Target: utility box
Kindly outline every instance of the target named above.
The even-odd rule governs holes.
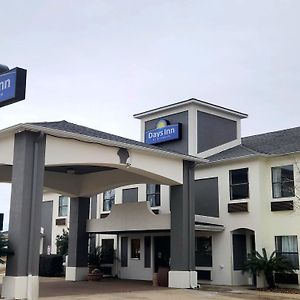
[[[0,213],[0,231],[4,230],[3,229],[4,214],[5,213]]]

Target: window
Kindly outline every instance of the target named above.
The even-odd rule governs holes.
[[[127,189],[123,189],[122,192],[122,202],[125,203],[129,203],[138,202],[138,188],[131,188]]]
[[[121,237],[121,267],[127,267],[128,265],[128,237]]]
[[[115,190],[109,190],[103,193],[103,211],[110,211],[113,204],[114,204],[115,200]]]
[[[69,198],[65,196],[59,196],[59,205],[58,216],[60,217],[64,217],[68,215],[68,202]]]
[[[160,185],[154,184],[147,184],[146,189],[146,200],[149,201],[151,207],[155,207],[160,206]]]
[[[290,263],[294,266],[295,269],[299,269],[299,264],[298,247],[297,236],[276,236],[275,238],[276,252],[278,255],[281,255],[289,259]]]
[[[239,270],[243,270],[243,267],[245,262],[247,258],[247,252],[246,235],[244,234],[234,234],[232,235],[233,251],[233,270],[237,271]]]
[[[248,172],[248,168],[242,168],[244,169],[230,170],[230,199],[233,200],[244,199],[249,198],[249,189]]]
[[[275,167],[272,168],[272,186],[273,198],[292,197],[295,195],[294,186],[294,179],[293,168],[292,164],[287,166]]]
[[[136,259],[140,259],[140,239],[131,239],[131,258]]]
[[[196,237],[196,250],[195,254],[196,262],[195,260],[196,266],[207,267],[212,267],[212,238],[210,237]]]
[[[114,239],[102,239],[102,260],[103,264],[113,264],[114,258]]]

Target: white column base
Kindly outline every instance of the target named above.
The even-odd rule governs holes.
[[[6,276],[3,278],[2,291],[1,297],[2,297],[6,299],[19,299],[38,300],[39,292],[39,277],[37,276]]]
[[[88,270],[88,268],[86,267],[66,267],[66,275],[65,280],[68,281],[82,281],[87,280]]]
[[[171,288],[193,288],[191,289],[197,288],[197,272],[195,271],[169,271],[169,272],[168,286]]]

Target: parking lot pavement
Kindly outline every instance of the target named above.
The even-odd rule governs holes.
[[[53,298],[41,298],[44,300],[58,300],[81,299],[97,300],[95,299],[116,300],[124,299],[137,300],[251,300],[285,300],[300,299],[300,297],[296,295],[282,295],[267,293],[260,294],[256,293],[245,294],[245,293],[212,292],[210,291],[192,290],[170,289],[162,289],[160,290],[136,291],[129,292],[111,293],[106,293],[90,295],[83,295],[64,296]]]
[[[151,282],[127,280],[105,279],[99,282],[91,282],[87,281],[75,282],[68,282],[61,278],[44,278],[40,277],[40,299],[45,300],[81,300],[86,299],[91,300],[95,299],[116,300],[122,299],[141,300],[285,300],[300,299],[300,295],[279,294],[275,293],[260,292],[243,288],[222,287],[204,286],[197,290],[192,290],[172,289],[160,287],[152,287]],[[0,288],[1,291],[1,283]]]

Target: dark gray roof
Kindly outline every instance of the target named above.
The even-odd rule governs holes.
[[[242,138],[242,144],[232,148],[211,156],[207,158],[209,161],[214,162],[222,160],[233,159],[247,156],[270,155],[280,155],[298,152],[300,152],[300,127],[295,127],[297,128],[292,128],[278,131],[261,134]]]
[[[47,122],[29,123],[29,124],[33,125],[62,131],[72,133],[79,134],[91,137],[99,138],[111,141],[123,143],[130,145],[139,146],[150,149],[158,150],[163,151],[168,153],[172,153],[182,155],[193,158],[197,158],[183,153],[176,152],[172,150],[165,149],[134,140],[126,138],[108,133],[72,123],[62,120],[64,121]]]

